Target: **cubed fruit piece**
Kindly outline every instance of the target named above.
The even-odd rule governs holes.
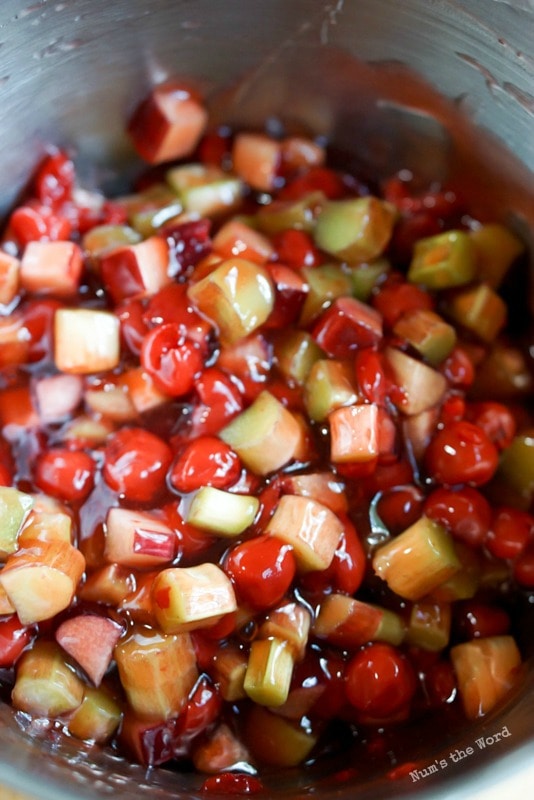
[[[241,494],[225,491],[208,485],[199,489],[194,495],[188,507],[186,522],[220,536],[227,537],[232,537],[241,533],[252,524],[259,508],[259,499],[252,495]]]
[[[122,716],[121,707],[108,691],[101,688],[86,687],[81,705],[76,709],[68,721],[67,727],[70,734],[80,739],[96,743],[104,743],[111,738],[119,726]]]
[[[28,329],[25,324],[23,316],[15,313],[9,316],[0,317],[0,368],[27,363],[30,357],[30,337]]]
[[[90,573],[80,588],[79,593],[80,599],[89,602],[95,602],[112,606],[119,605],[132,591],[136,584],[134,574],[126,568],[114,563],[100,568]]]
[[[222,698],[227,701],[232,703],[245,698],[246,694],[244,687],[244,680],[247,669],[248,659],[246,653],[235,645],[231,644],[219,649],[214,657],[213,663],[210,667],[210,673],[219,689]]]
[[[102,255],[106,252],[125,245],[138,244],[141,240],[141,234],[132,228],[126,225],[108,224],[94,226],[83,236],[82,243],[83,250],[95,259]]]
[[[480,553],[469,546],[460,541],[455,541],[454,547],[461,566],[454,574],[431,591],[428,601],[440,603],[448,603],[473,598],[481,586],[481,573],[482,565]]]
[[[81,402],[83,395],[83,380],[79,375],[58,374],[37,378],[33,385],[35,403],[42,425],[51,424],[62,422],[73,414]]]
[[[260,207],[254,218],[255,223],[261,231],[272,236],[291,230],[312,231],[317,217],[326,201],[326,197],[322,191],[313,191],[298,199],[292,200],[277,200]]]
[[[103,417],[115,422],[125,422],[137,419],[137,412],[125,388],[108,384],[101,388],[87,390],[84,394],[84,402],[87,409],[90,413]]]
[[[213,239],[213,250],[225,259],[238,256],[262,265],[272,259],[274,254],[274,247],[269,239],[239,219],[231,219],[219,229]]]
[[[66,241],[32,241],[26,247],[23,254],[20,271],[20,281],[22,288],[29,292],[36,293],[46,293],[68,297],[74,295],[79,287],[83,263],[81,248],[77,244]]]
[[[257,639],[252,642],[244,683],[244,688],[247,696],[257,704],[272,707],[280,706],[287,700],[293,672],[294,660],[290,649],[285,641],[274,638],[267,639]]]
[[[187,294],[199,311],[210,319],[217,328],[222,344],[233,344],[254,331],[266,321],[274,306],[274,288],[269,274],[263,266],[242,258],[232,258],[223,262],[204,278],[191,285]]]
[[[282,334],[275,343],[274,353],[278,368],[286,378],[297,382],[301,386],[308,376],[313,364],[324,355],[322,350],[314,341],[310,334],[301,330],[283,330]]]
[[[141,367],[133,367],[126,370],[118,377],[117,386],[125,390],[131,403],[138,415],[156,408],[169,401],[170,397],[157,388],[151,375]]]
[[[469,233],[474,246],[478,278],[483,282],[496,289],[500,286],[509,269],[517,258],[525,251],[525,244],[507,228],[499,223],[482,224]]]
[[[336,264],[325,264],[311,268],[306,268],[301,272],[308,285],[308,291],[300,315],[299,322],[302,327],[306,327],[314,320],[337,298],[344,297],[351,294],[352,284],[350,272],[342,265]]]
[[[451,625],[451,607],[449,603],[442,603],[426,601],[422,601],[413,604],[410,614],[406,635],[406,639],[409,644],[427,651],[436,652],[444,650],[449,644]]]
[[[81,552],[69,543],[61,541],[39,541],[35,540],[9,557],[0,575],[0,581],[23,624],[30,624],[51,618],[69,606],[85,568],[85,560]]]
[[[417,309],[403,314],[393,327],[393,333],[398,337],[405,340],[420,353],[430,365],[436,366],[442,363],[451,353],[456,343],[456,330],[448,324],[437,314],[432,311],[424,309]]]
[[[70,713],[80,706],[84,695],[84,685],[71,666],[66,663],[63,652],[56,643],[48,641],[38,641],[21,658],[18,664],[16,680],[12,693],[12,701],[15,708],[37,717],[52,718]]]
[[[239,206],[245,188],[241,180],[225,172],[217,167],[193,163],[178,166],[166,172],[166,180],[178,196],[185,212],[203,217],[213,217],[233,211]]]
[[[440,290],[464,285],[472,281],[476,273],[475,253],[472,241],[468,233],[463,231],[452,230],[438,235],[422,239],[416,242],[413,256],[408,273],[408,280],[413,283],[421,284],[432,290]]]
[[[245,730],[253,755],[262,763],[277,767],[291,767],[299,765],[308,757],[318,741],[318,736],[312,729],[286,719],[255,703],[252,707],[246,720]]]
[[[326,203],[318,217],[314,233],[315,242],[323,250],[351,264],[366,262],[380,256],[384,251],[391,237],[395,218],[395,211],[392,206],[372,196],[332,201]]]
[[[198,677],[195,652],[189,634],[185,633],[166,635],[145,627],[134,627],[115,648],[115,657],[121,682],[131,707],[138,714],[151,719],[165,720],[178,715],[185,708],[190,693]]]
[[[80,666],[92,681],[94,685],[98,687],[112,660],[114,649],[123,632],[122,626],[111,618],[97,614],[80,614],[69,618],[60,624],[56,631],[55,638],[58,643]]]
[[[423,460],[429,443],[435,433],[437,425],[439,421],[440,412],[439,408],[435,407],[426,410],[414,415],[406,417],[402,422],[403,437],[411,456],[419,463]]]
[[[504,698],[517,680],[521,662],[521,656],[515,640],[510,636],[504,635],[472,640],[455,646],[451,651],[451,659],[458,683],[459,692],[466,715],[471,721],[490,712],[498,702]]]
[[[310,419],[315,422],[325,421],[336,408],[353,405],[358,402],[358,394],[354,372],[350,365],[346,362],[330,359],[320,359],[315,360],[304,383],[304,391],[303,396],[305,408]]]
[[[16,257],[2,251],[0,254],[0,304],[8,306],[13,301],[18,291],[19,286],[20,266],[21,268],[20,260]]]
[[[17,387],[3,389],[0,393],[0,424],[2,428],[22,428],[26,431],[39,426],[40,421],[34,405],[31,392],[29,386],[15,386]]]
[[[235,594],[230,580],[216,564],[205,563],[194,567],[166,569],[159,573],[153,584],[153,595],[154,609],[159,625],[165,632],[170,633],[199,628],[210,627],[226,614],[234,612],[237,608]]]
[[[195,148],[206,127],[208,116],[205,108],[198,97],[186,86],[168,83],[155,87],[145,100],[140,103],[129,120],[127,129],[137,151],[144,160],[151,164],[158,164],[188,156]]]
[[[311,613],[306,607],[296,602],[288,602],[269,611],[265,620],[258,629],[257,639],[277,639],[285,642],[291,653],[294,660],[299,661],[304,658],[311,628]]]
[[[479,284],[456,292],[448,300],[445,307],[445,313],[456,323],[477,336],[483,341],[489,343],[494,341],[506,323],[508,311],[505,301],[488,284]]]
[[[295,269],[282,263],[269,263],[267,267],[274,285],[275,293],[275,300],[273,309],[266,323],[266,327],[287,330],[288,326],[299,319],[304,304],[309,290],[309,285]]]
[[[104,556],[109,562],[143,569],[165,564],[170,562],[175,558],[178,542],[176,533],[161,520],[150,514],[117,507],[113,507],[109,510],[106,520]]]
[[[458,571],[461,565],[455,551],[452,539],[449,534],[441,525],[426,517],[421,517],[418,521],[375,551],[372,563],[375,574],[386,582],[391,590],[403,598],[416,601],[428,594]]]
[[[237,770],[244,764],[250,762],[250,755],[245,745],[225,723],[221,723],[204,737],[193,744],[192,760],[195,768],[200,773],[217,775],[226,771]]]
[[[334,358],[349,358],[360,348],[370,347],[378,344],[382,337],[382,318],[379,312],[364,303],[352,297],[343,297],[335,299],[317,321],[312,330],[312,335],[317,344],[330,356]]]
[[[311,498],[328,507],[336,514],[348,512],[348,500],[344,483],[333,472],[323,471],[289,475],[284,478],[283,483],[284,493],[293,494]]]
[[[63,511],[42,511],[35,508],[29,516],[19,536],[19,546],[22,548],[26,547],[31,540],[54,541],[60,541],[72,543],[72,517],[67,513]]]
[[[9,555],[16,551],[18,544],[18,536],[33,506],[33,499],[31,495],[6,486],[0,486],[0,561],[5,561]]]
[[[337,408],[330,412],[328,419],[330,430],[330,456],[333,463],[361,463],[374,460],[379,454],[379,407],[375,404],[359,404]]]
[[[263,391],[247,409],[242,412],[220,431],[219,436],[225,442],[237,453],[245,465],[258,475],[266,475],[279,469],[293,459],[301,441],[301,428],[295,417],[269,391]]]
[[[92,309],[78,308],[80,309],[60,309],[56,311],[54,319],[54,335],[55,345],[54,358],[56,366],[61,372],[80,374],[86,374],[114,369],[118,365],[120,357],[120,324],[118,319],[113,313]]]
[[[266,528],[266,532],[293,546],[298,567],[301,572],[326,569],[332,561],[344,527],[340,520],[331,510],[314,500],[296,495],[283,495],[280,500]]]
[[[362,302],[367,302],[371,296],[373,290],[380,280],[386,276],[391,269],[391,264],[387,258],[380,258],[367,263],[363,263],[352,266],[350,271],[352,279],[352,295]]]
[[[119,303],[126,298],[136,295],[145,296],[153,295],[172,281],[169,266],[169,247],[165,239],[159,236],[152,236],[147,239],[136,244],[120,247],[103,254],[100,259],[100,271],[105,288],[115,303]]]
[[[405,628],[402,619],[394,612],[384,608],[360,601],[346,595],[334,593],[324,598],[320,605],[313,627],[313,632],[318,638],[325,639],[330,643],[339,647],[350,649],[359,647],[371,641],[383,641],[397,646],[404,640]]]
[[[496,479],[497,483],[504,493],[509,492],[518,506],[525,510],[530,509],[534,495],[534,429],[515,436],[510,445],[502,453]]]
[[[392,397],[393,401],[399,410],[409,416],[416,415],[437,405],[442,401],[447,389],[447,381],[445,377],[431,367],[395,348],[390,347],[385,350],[385,355],[398,391]]]
[[[233,169],[243,180],[255,190],[269,192],[274,188],[277,176],[281,163],[281,143],[262,133],[241,132],[235,138],[232,150]]]

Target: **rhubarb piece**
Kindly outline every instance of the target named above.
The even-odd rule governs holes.
[[[447,381],[443,375],[427,365],[393,347],[388,347],[384,353],[399,391],[391,398],[399,410],[408,416],[419,414],[438,405],[442,401],[447,389]]]
[[[73,415],[82,400],[83,394],[83,380],[79,375],[57,374],[50,376],[38,378],[34,384],[34,390],[35,404],[42,424],[52,424],[61,422]]]
[[[12,701],[15,708],[37,717],[52,718],[65,715],[77,709],[82,702],[84,694],[84,684],[64,658],[62,651],[56,643],[48,641],[37,641],[21,658],[18,663],[16,680],[12,693]]]
[[[19,280],[21,264],[19,259],[14,256],[2,251],[0,254],[0,305],[8,306],[13,301],[17,294],[19,287]]]
[[[379,258],[369,263],[363,263],[352,266],[350,270],[352,281],[352,295],[362,302],[367,302],[370,298],[375,287],[388,273],[391,269],[391,265],[388,259],[384,258]]]
[[[89,412],[119,423],[131,421],[137,419],[137,412],[128,394],[125,389],[108,383],[104,388],[98,389],[91,389],[85,392],[84,397],[85,404]]]
[[[268,391],[263,391],[249,407],[238,415],[220,431],[219,436],[225,442],[238,454],[245,465],[258,475],[266,475],[279,469],[292,460],[301,441],[301,429],[295,417]]]
[[[80,739],[96,743],[102,743],[109,741],[118,728],[122,716],[121,707],[108,691],[101,688],[86,687],[81,705],[76,709],[68,721],[67,727],[70,734]]]
[[[164,238],[157,236],[152,236],[147,239],[136,244],[120,247],[103,254],[100,259],[100,272],[104,285],[114,302],[118,303],[127,298],[135,295],[146,296],[154,295],[162,288],[170,283],[172,279],[169,267],[169,247]]]
[[[129,570],[115,563],[103,567],[89,574],[79,591],[79,596],[83,601],[100,603],[111,606],[117,606],[130,594],[135,583],[135,579]]]
[[[274,247],[269,239],[244,222],[238,219],[231,219],[219,229],[213,239],[213,248],[216,253],[220,254],[223,259],[234,257],[240,257],[259,264],[264,264],[274,257]]]
[[[530,430],[516,436],[508,447],[502,453],[496,479],[499,486],[506,492],[511,493],[513,498],[522,509],[528,510],[531,506],[534,495],[534,430]]]
[[[405,340],[420,353],[423,358],[432,366],[438,366],[450,355],[456,343],[456,330],[448,324],[437,314],[432,311],[424,309],[416,309],[401,316],[393,328],[393,333],[400,338]]]
[[[397,646],[403,641],[405,633],[405,626],[399,615],[392,611],[364,602],[355,599],[346,595],[334,593],[326,596],[320,605],[313,627],[315,636],[341,648],[355,649],[371,641],[383,641]]]
[[[402,422],[402,429],[405,442],[410,453],[417,463],[422,463],[429,443],[434,435],[439,419],[439,408],[434,407],[426,410],[414,415],[406,417]]]
[[[59,436],[59,440],[63,442],[75,442],[78,446],[81,442],[85,446],[97,446],[104,443],[114,430],[113,423],[109,420],[97,420],[90,416],[81,414],[65,423],[60,432]]]
[[[66,297],[74,295],[78,291],[83,266],[81,249],[77,244],[66,241],[32,241],[26,247],[21,261],[20,274],[20,284],[27,291],[53,294],[57,296]]]
[[[30,355],[30,347],[28,331],[24,323],[23,317],[14,314],[9,317],[0,317],[0,367],[6,367],[12,365],[17,365],[28,362]]]
[[[451,658],[458,683],[459,692],[466,716],[473,720],[488,713],[505,697],[519,677],[521,662],[521,656],[515,641],[512,636],[504,635],[472,640],[455,646],[451,651]]]
[[[207,112],[199,98],[185,85],[166,83],[154,88],[149,96],[139,104],[130,119],[127,130],[137,151],[144,160],[151,164],[157,164],[185,157],[194,150],[207,124]]]
[[[104,556],[110,562],[141,569],[167,564],[175,558],[178,543],[176,533],[161,520],[148,513],[134,511],[127,509],[114,507],[109,510],[106,521]]]
[[[61,541],[39,541],[35,540],[9,557],[0,574],[0,581],[23,624],[30,624],[51,618],[69,606],[85,568],[85,560],[81,552],[69,543]]]
[[[345,297],[351,294],[352,283],[350,273],[342,265],[334,264],[325,264],[317,267],[306,268],[301,272],[308,284],[308,291],[301,312],[299,320],[301,327],[306,327],[322,313],[336,298]]]
[[[93,227],[83,236],[82,243],[83,250],[95,259],[107,252],[120,247],[139,243],[142,238],[141,234],[136,230],[128,225],[106,224]]]
[[[449,644],[451,625],[451,607],[449,603],[441,603],[426,601],[413,603],[406,633],[406,639],[409,644],[431,652],[438,652],[444,650]]]
[[[151,375],[144,369],[140,366],[125,370],[117,380],[117,386],[124,389],[137,414],[141,414],[156,408],[169,401],[171,397],[158,389]]]
[[[345,489],[345,485],[332,471],[315,472],[289,475],[283,481],[284,493],[293,494],[311,498],[328,507],[336,514],[348,512],[348,501]]]
[[[334,410],[340,407],[351,406],[358,402],[358,394],[354,371],[348,363],[331,359],[318,359],[313,364],[304,385],[303,401],[308,415],[313,422],[324,422]]]
[[[267,267],[275,288],[275,301],[273,310],[265,324],[267,328],[283,329],[298,320],[309,291],[309,285],[299,273],[293,268],[280,263],[269,263]]]
[[[293,661],[301,661],[305,655],[311,627],[311,613],[306,607],[296,602],[288,602],[269,611],[266,619],[260,626],[258,630],[258,639],[276,639],[285,642],[292,655]]]
[[[123,632],[121,625],[110,618],[102,615],[92,614],[81,614],[69,618],[60,624],[55,633],[56,642],[75,660],[88,676],[94,685],[98,687],[112,660],[114,649]]]
[[[375,197],[366,197],[327,202],[318,217],[314,233],[315,242],[323,250],[351,264],[366,262],[378,257],[383,253],[391,237],[395,216],[393,207]]]
[[[247,738],[254,756],[262,763],[277,767],[292,767],[297,766],[307,758],[317,743],[319,737],[309,726],[301,725],[272,712],[256,703],[251,709],[247,718],[245,730]]]
[[[284,138],[281,142],[281,152],[283,163],[285,168],[295,170],[307,167],[323,166],[326,158],[326,152],[323,146],[309,138],[302,136],[293,135]]]
[[[314,500],[296,495],[283,495],[280,500],[266,528],[266,532],[293,546],[298,567],[302,572],[326,569],[332,561],[344,527],[340,520],[331,510]]]
[[[490,223],[481,225],[468,233],[474,245],[477,272],[477,276],[481,282],[488,284],[492,289],[498,289],[512,265],[525,251],[525,246],[521,240],[505,226],[497,223]]]
[[[21,387],[5,388],[0,394],[0,423],[2,428],[22,428],[27,431],[39,426],[40,421],[32,399],[32,395],[28,386],[19,386]]]
[[[176,567],[161,571],[154,581],[153,590],[154,611],[160,627],[167,633],[175,633],[193,629],[209,627],[214,624],[224,615],[234,612],[237,608],[235,595],[231,582],[224,572],[216,564],[206,563],[193,567],[184,568]]]
[[[440,290],[464,285],[470,283],[476,275],[476,265],[475,254],[472,240],[467,232],[453,230],[438,235],[418,240],[415,245],[413,257],[408,272],[408,280],[413,283],[421,284],[432,290]]]
[[[47,512],[34,509],[23,526],[18,538],[19,547],[25,548],[32,540],[53,541],[60,541],[68,543],[72,543],[72,517],[67,513],[61,511],[55,512]]]
[[[86,374],[114,369],[119,363],[120,355],[119,320],[115,315],[109,312],[85,308],[61,309],[56,311],[54,319],[55,350],[54,357],[56,367],[62,372],[81,374]]]
[[[259,229],[265,233],[273,236],[279,233],[292,229],[307,231],[312,231],[319,213],[326,202],[326,196],[320,191],[314,191],[296,200],[276,200],[260,208],[255,216],[255,221]]]
[[[296,381],[300,385],[304,383],[307,378],[314,363],[320,359],[325,354],[315,342],[310,334],[301,330],[285,330],[275,344],[274,353],[277,364],[283,375],[288,379]]]
[[[17,548],[18,537],[27,518],[33,506],[33,499],[30,495],[12,488],[4,486],[0,486],[0,561],[5,561]]]
[[[232,160],[234,170],[240,178],[255,190],[269,192],[274,188],[276,179],[281,162],[281,143],[264,134],[243,132],[238,134],[235,138],[232,150]]]
[[[121,682],[127,696],[129,704],[136,713],[149,719],[164,720],[177,716],[185,707],[190,693],[198,677],[195,652],[189,634],[185,633],[170,635],[162,634],[148,628],[138,626],[131,629],[127,635],[116,647],[114,653]]]
[[[377,345],[382,339],[382,317],[375,309],[352,297],[336,298],[316,322],[312,331],[312,335],[317,344],[332,358],[350,358],[358,349]]]
[[[418,521],[375,551],[372,563],[375,574],[386,582],[391,590],[401,597],[415,602],[428,594],[458,571],[461,565],[455,551],[452,539],[443,527],[429,518],[421,517]]]
[[[253,523],[259,508],[259,500],[255,496],[230,492],[210,486],[204,486],[197,491],[191,501],[185,518],[188,523],[223,537],[234,537],[246,530]]]
[[[506,323],[508,310],[505,301],[487,284],[479,284],[459,291],[448,299],[445,309],[447,315],[459,325],[466,329],[487,343],[492,343],[501,331]]]
[[[179,197],[185,212],[203,217],[212,217],[233,211],[239,206],[244,189],[242,181],[216,167],[193,163],[179,166],[169,170],[166,174],[166,180]]]
[[[230,644],[218,649],[214,659],[213,664],[210,668],[210,672],[217,686],[222,697],[225,701],[233,703],[246,697],[244,686],[245,675],[247,670],[248,659],[246,654],[243,650],[232,644]]]
[[[372,461],[378,456],[380,431],[379,424],[379,407],[374,404],[361,404],[340,407],[330,412],[328,416],[331,443],[330,454],[333,463],[361,463]]]
[[[244,689],[248,697],[259,705],[274,707],[282,705],[287,699],[292,678],[294,662],[291,651],[287,646],[285,641],[274,638],[267,639],[256,639],[251,646],[247,668],[244,681]]]
[[[245,746],[225,723],[221,723],[203,739],[194,744],[193,748],[192,759],[195,769],[202,773],[217,775],[240,767],[250,761],[250,754]]]
[[[254,331],[267,319],[274,306],[274,289],[270,276],[264,267],[246,259],[234,258],[224,261],[204,278],[191,285],[187,294],[200,312],[209,318],[218,329],[219,336],[223,344],[233,344]]]
[[[480,587],[482,566],[479,553],[469,546],[460,541],[455,541],[454,547],[460,563],[460,568],[449,578],[432,590],[428,599],[440,603],[450,603],[460,600],[465,600],[474,597]]]

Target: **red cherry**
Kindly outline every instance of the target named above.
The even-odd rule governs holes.
[[[124,495],[128,502],[150,502],[162,491],[165,485],[166,474],[172,460],[172,452],[169,446],[160,438],[141,428],[132,427],[119,430],[109,438],[104,451],[103,475],[106,482],[112,489]]]
[[[503,450],[511,444],[516,432],[516,424],[515,419],[510,409],[501,403],[493,402],[480,402],[478,403],[473,403],[467,406],[466,415],[467,419],[480,427],[499,450]]]
[[[232,485],[239,477],[242,467],[239,457],[226,443],[214,436],[204,436],[195,439],[182,451],[172,469],[170,475],[170,482],[177,491],[185,493],[191,492],[205,485],[222,488]]]
[[[202,353],[198,345],[184,334],[182,325],[174,323],[168,323],[159,326],[148,333],[143,340],[140,357],[142,366],[149,373],[160,390],[174,397],[180,397],[189,393],[193,388],[195,381],[202,369],[203,363]]]
[[[238,545],[229,552],[224,564],[224,569],[235,585],[236,591],[241,601],[257,609],[267,609],[277,604],[285,595],[292,583],[296,572],[296,563],[292,548],[280,540],[267,535],[260,535]]]
[[[453,490],[444,488],[440,488],[431,493],[424,504],[424,514],[447,528],[455,538],[473,547],[479,547],[485,542],[491,522],[492,516],[491,507],[483,495],[475,489],[468,487]]]
[[[0,619],[0,667],[12,667],[32,638],[32,634],[28,627],[23,625],[15,614],[14,615]]]
[[[418,286],[404,282],[398,275],[391,275],[379,289],[372,299],[372,305],[382,315],[385,327],[393,328],[395,324],[406,312],[418,310],[432,310],[434,306],[434,301],[428,292]]]
[[[241,393],[236,385],[225,372],[215,367],[209,367],[204,370],[195,382],[195,391],[199,402],[193,407],[193,426],[197,435],[212,435],[217,433],[234,417],[243,409],[243,399]]]
[[[63,447],[46,451],[37,460],[35,471],[35,482],[39,489],[50,494],[58,499],[77,504],[83,502],[93,489],[96,469],[96,464],[90,455],[80,450],[70,450]]]
[[[505,610],[497,606],[475,600],[470,600],[455,606],[455,627],[461,637],[466,640],[503,635],[509,632],[511,623],[510,618]]]
[[[38,199],[43,203],[51,205],[58,205],[70,199],[75,181],[75,170],[73,161],[63,152],[58,150],[47,155],[39,166],[33,182],[33,188]]]
[[[278,259],[281,263],[293,268],[297,269],[316,266],[321,263],[321,257],[319,252],[315,246],[310,235],[304,231],[292,228],[281,232],[274,237],[273,243],[277,253]]]
[[[355,372],[359,388],[363,396],[368,402],[377,404],[381,406],[385,405],[388,391],[387,380],[381,355],[372,349],[368,348],[357,353],[355,359]]]
[[[447,424],[434,435],[427,448],[425,459],[425,464],[428,474],[435,482],[448,486],[467,484],[474,486],[480,486],[486,483],[493,477],[498,465],[498,452],[494,445],[482,429],[468,421],[457,421]]]
[[[367,715],[381,719],[392,716],[409,704],[415,692],[416,685],[415,674],[409,661],[399,650],[388,644],[382,643],[373,643],[363,649],[352,658],[346,669],[346,692],[349,702],[359,711]]]
[[[473,363],[466,351],[459,347],[455,347],[447,358],[440,366],[440,371],[447,379],[450,385],[459,388],[467,388],[472,385],[475,375],[475,371]]]
[[[527,546],[530,541],[534,541],[534,518],[531,514],[517,509],[504,507],[497,511],[485,542],[486,547],[493,556],[505,560],[518,558]]]

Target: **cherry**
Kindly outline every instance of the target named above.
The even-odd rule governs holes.
[[[391,275],[378,290],[372,299],[372,305],[383,317],[384,325],[392,329],[399,318],[409,311],[422,310],[433,310],[434,302],[430,294],[420,287],[403,281],[396,275]]]
[[[497,558],[505,560],[518,558],[526,548],[529,542],[534,540],[534,518],[530,513],[513,508],[504,507],[497,510],[485,541],[485,545],[491,554]]]
[[[472,385],[475,375],[475,371],[473,363],[466,351],[457,346],[452,351],[450,354],[440,366],[440,371],[447,379],[450,384],[458,388],[467,388]]]
[[[104,451],[103,475],[106,482],[112,489],[124,495],[127,502],[150,502],[161,492],[165,485],[166,474],[172,460],[172,452],[169,446],[161,439],[145,429],[134,427],[127,427],[119,430],[109,438]]]
[[[516,432],[516,424],[515,419],[510,409],[501,403],[495,402],[480,402],[467,405],[466,418],[467,419],[480,427],[499,450],[504,450],[511,444]]]
[[[388,388],[385,370],[381,354],[370,348],[365,349],[356,353],[355,360],[355,370],[358,386],[363,396],[368,402],[377,404],[381,406],[385,405],[388,392]]]
[[[142,366],[149,373],[160,390],[174,397],[181,397],[189,393],[193,388],[196,378],[201,371],[203,366],[202,353],[197,343],[184,334],[183,327],[176,323],[166,323],[158,326],[148,333],[143,340],[140,357]]]
[[[453,490],[445,488],[437,489],[429,495],[424,504],[424,514],[447,528],[455,538],[473,547],[479,547],[485,542],[492,519],[492,511],[489,503],[482,494],[475,489],[468,487]]]
[[[311,237],[308,233],[299,229],[295,229],[291,228],[280,232],[274,237],[273,242],[279,262],[295,269],[317,266],[321,263],[321,255],[315,246]]]
[[[23,651],[31,641],[33,636],[31,629],[21,623],[19,619],[16,615],[0,618],[0,667],[9,667],[13,666]]]
[[[201,436],[192,441],[179,455],[171,470],[169,478],[171,484],[177,491],[185,493],[194,491],[204,485],[212,486],[218,488],[224,488],[234,483],[240,475],[242,467],[239,457],[226,443],[214,436]]]
[[[198,434],[212,435],[217,433],[243,409],[243,400],[241,392],[235,383],[230,378],[226,372],[216,367],[207,367],[201,374],[195,382],[195,393],[198,399],[198,403],[194,405],[192,414],[194,431]]]
[[[211,776],[205,779],[201,787],[202,791],[212,794],[229,795],[252,795],[264,792],[264,787],[261,781],[256,777],[246,773],[232,772],[223,772],[219,774]]]
[[[96,463],[88,453],[80,450],[70,450],[66,448],[54,448],[46,451],[38,457],[35,468],[35,483],[39,489],[59,499],[76,504],[82,503],[88,496],[93,489],[96,470]]]
[[[456,604],[454,611],[455,619],[455,629],[461,637],[466,640],[503,635],[509,632],[511,622],[508,613],[498,606],[475,600],[471,600]]]
[[[486,483],[493,477],[498,465],[498,451],[487,435],[481,428],[467,421],[453,421],[443,426],[430,441],[425,456],[425,468],[434,482],[449,486],[464,484],[480,486]]]
[[[232,580],[240,600],[256,609],[266,609],[274,606],[283,598],[291,585],[296,572],[296,561],[291,546],[274,537],[266,535],[260,535],[244,542],[231,549],[224,562],[224,570]]]
[[[409,661],[397,648],[385,643],[374,643],[365,647],[349,661],[346,671],[346,692],[349,702],[360,712],[379,719],[385,719],[397,713],[412,700],[416,686],[415,674]]]

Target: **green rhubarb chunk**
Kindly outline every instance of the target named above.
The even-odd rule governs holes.
[[[323,250],[350,264],[355,264],[370,261],[382,255],[389,242],[392,234],[396,213],[391,205],[373,196],[328,202],[323,208],[317,219],[314,235],[315,243]]]
[[[424,601],[413,604],[410,615],[406,637],[409,644],[431,652],[438,652],[445,649],[449,644],[451,625],[451,608],[449,603],[442,603]]]
[[[324,353],[314,340],[310,334],[304,331],[296,330],[284,331],[275,343],[274,352],[277,365],[285,378],[294,381],[300,385],[304,383],[310,372],[315,362],[324,357]]]
[[[455,230],[419,240],[415,245],[414,254],[408,272],[408,280],[413,283],[420,284],[432,290],[438,290],[461,286],[469,283],[476,277],[476,262],[473,243],[468,233]]]
[[[351,266],[350,270],[352,279],[352,294],[359,300],[365,302],[369,299],[373,291],[379,280],[385,276],[391,269],[391,265],[387,258],[380,258],[370,263],[363,263]]]
[[[142,236],[147,238],[155,233],[164,225],[180,215],[183,210],[182,203],[177,198],[173,198],[173,200],[167,204],[157,208],[142,209],[130,215],[130,221],[133,228]]]
[[[255,219],[258,229],[269,235],[274,235],[288,229],[299,229],[309,232],[314,229],[317,217],[326,202],[326,197],[322,191],[314,191],[297,200],[293,201],[275,201],[261,208],[256,215]]]
[[[350,272],[340,264],[325,264],[317,267],[304,269],[302,275],[308,285],[308,292],[300,315],[300,325],[305,327],[323,311],[335,298],[351,295],[352,291],[352,281]]]
[[[525,249],[524,243],[506,227],[497,223],[482,225],[469,233],[475,247],[478,279],[494,288],[498,288],[516,259],[524,253]]]
[[[219,535],[232,537],[241,533],[252,524],[259,507],[259,501],[255,496],[228,492],[214,487],[204,486],[197,491],[192,500],[185,521],[195,526]]]
[[[510,445],[502,453],[495,481],[500,496],[506,497],[511,504],[516,505],[525,510],[530,508],[534,500],[534,429],[516,436]]]
[[[25,652],[18,664],[16,681],[12,693],[12,700],[14,707],[36,717],[55,717],[72,712],[81,705],[84,694],[84,684],[65,660],[63,652],[55,642],[47,641],[37,641],[30,650]]]
[[[455,322],[471,332],[485,342],[489,343],[493,342],[504,326],[507,319],[507,306],[503,299],[487,284],[478,284],[455,293],[448,301],[446,305],[446,313]]]
[[[424,309],[417,309],[403,314],[393,328],[395,335],[406,340],[417,350],[430,365],[437,366],[447,358],[456,344],[456,332],[454,327],[445,322],[439,315],[432,311]]]
[[[309,417],[315,422],[321,422],[326,420],[331,411],[339,407],[352,405],[358,401],[358,393],[353,381],[353,371],[348,363],[331,359],[318,359],[313,365],[304,384],[304,404]]]
[[[176,193],[181,201],[186,212],[199,214],[203,216],[212,216],[235,209],[240,203],[244,190],[243,182],[238,178],[225,172],[217,167],[193,163],[175,167],[167,171],[166,176],[167,183]]]
[[[0,487],[0,559],[4,560],[17,549],[17,539],[22,527],[32,508],[33,504],[33,499],[30,495],[9,487]]]

